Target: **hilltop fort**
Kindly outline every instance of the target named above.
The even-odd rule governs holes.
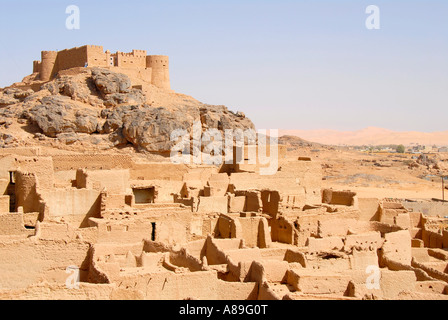
[[[102,46],[92,45],[86,45],[81,47],[77,47],[60,51],[41,51],[41,61],[33,61],[33,73],[38,73],[40,81],[49,81],[55,78],[58,72],[78,67],[97,67],[109,69],[116,72],[132,73],[135,77],[143,79],[157,87],[164,89],[170,89],[169,64],[169,57],[162,55],[147,55],[147,50],[133,50],[129,53],[120,52],[112,53],[108,50],[104,51]]]

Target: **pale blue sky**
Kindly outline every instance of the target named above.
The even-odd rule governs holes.
[[[86,44],[102,45],[105,49],[125,51],[142,48],[152,54],[170,55],[171,82],[173,90],[190,95],[205,103],[226,105],[232,110],[245,112],[259,129],[320,129],[355,130],[370,126],[375,126],[401,131],[413,130],[430,132],[448,130],[448,0],[412,0],[402,1],[384,0],[304,1],[268,0],[184,1],[140,1],[136,0],[116,1],[46,1],[2,0],[0,15],[0,88],[18,81],[32,72],[32,61],[40,59],[40,50],[60,50]],[[67,5],[78,5],[81,12],[81,30],[68,30],[65,26]],[[381,30],[366,30],[366,7],[373,4],[381,9]]]

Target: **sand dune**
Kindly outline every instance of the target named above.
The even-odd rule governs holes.
[[[409,145],[413,144],[430,145],[444,146],[448,145],[448,131],[436,132],[429,133],[425,132],[410,131],[404,132],[394,131],[382,128],[373,127],[369,127],[364,129],[355,131],[346,131],[328,130],[324,129],[320,130],[280,130],[279,135],[287,135],[298,136],[308,141],[326,144],[339,145],[373,145],[396,144],[400,144]]]

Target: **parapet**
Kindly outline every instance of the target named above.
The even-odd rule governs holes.
[[[41,54],[42,59],[50,58],[54,58],[54,60],[57,56],[58,52],[56,51],[42,51]]]
[[[148,55],[147,58],[147,66],[149,67],[160,66],[164,67],[168,67],[169,61],[169,57],[164,55]]]
[[[147,51],[145,50],[132,50],[132,55],[140,57],[146,57],[147,55]]]
[[[97,49],[103,51],[103,46],[95,45],[86,45],[85,47],[92,49]]]

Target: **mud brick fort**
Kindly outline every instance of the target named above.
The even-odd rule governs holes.
[[[42,60],[34,62],[33,76],[24,83],[1,90],[0,100],[2,145],[0,155],[0,299],[163,299],[276,300],[331,299],[344,300],[377,299],[448,299],[448,219],[441,214],[444,203],[376,196],[334,185],[323,172],[330,168],[323,156],[311,147],[301,146],[294,154],[287,145],[279,143],[278,168],[272,176],[259,174],[264,165],[250,159],[255,144],[241,147],[244,162],[223,165],[177,164],[139,151],[167,150],[165,141],[173,120],[182,126],[190,112],[200,119],[202,127],[222,129],[226,125],[240,128],[251,125],[244,114],[202,104],[190,97],[170,92],[168,57],[147,55],[146,50],[112,54],[99,46],[85,46],[57,52],[42,52]],[[340,151],[329,148],[330,157],[339,161]],[[371,170],[391,169],[372,165]],[[170,109],[161,107],[167,101],[171,103]],[[144,90],[133,88],[140,81]],[[363,169],[372,163],[363,160]]]
[[[85,46],[59,51],[41,51],[41,61],[33,61],[33,73],[38,73],[40,81],[48,81],[54,78],[58,72],[78,67],[96,67],[107,68],[117,72],[127,71],[124,73],[131,73],[137,77],[145,80],[159,88],[166,89],[170,89],[169,64],[169,57],[161,55],[147,55],[147,50],[134,50],[129,53],[120,52],[112,53],[108,50],[104,52],[103,47],[94,45],[85,45]]]

